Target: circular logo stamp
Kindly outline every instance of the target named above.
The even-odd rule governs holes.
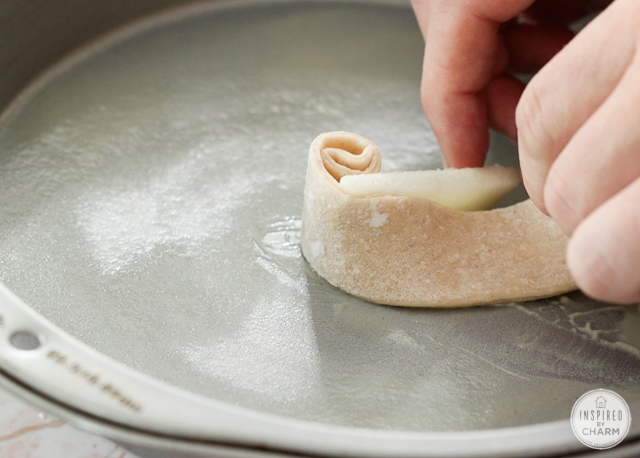
[[[628,404],[620,395],[612,391],[604,389],[596,389],[583,394],[574,404],[571,415],[571,426],[576,437],[584,444],[592,448],[602,450],[611,448],[619,444],[626,436],[631,426],[631,416]]]

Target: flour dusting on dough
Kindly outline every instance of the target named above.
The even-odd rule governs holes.
[[[325,251],[323,243],[319,241],[318,241],[310,243],[310,247],[311,253],[310,252],[311,257],[315,259],[324,255]]]
[[[374,228],[378,228],[382,226],[386,223],[390,213],[382,213],[378,211],[377,203],[372,202],[369,208],[369,212],[366,213],[368,217],[365,221],[370,227]]]
[[[369,225],[374,228],[380,227],[384,225],[386,222],[389,215],[390,214],[386,213],[382,214],[377,211],[374,211],[370,220],[369,221]]]
[[[381,195],[358,197],[347,194],[339,184],[339,178],[354,174],[380,173],[380,151],[371,141],[349,132],[329,132],[316,137],[310,148],[301,233],[301,247],[312,268],[331,284],[362,299],[381,304],[427,307],[452,307],[521,301],[554,295],[575,289],[575,285],[566,266],[564,255],[568,239],[549,218],[540,212],[530,200],[510,207],[487,211],[467,212],[445,207],[427,199],[411,196]]]

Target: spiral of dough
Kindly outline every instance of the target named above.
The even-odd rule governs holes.
[[[576,289],[565,262],[567,238],[550,218],[538,210],[530,200],[509,207],[486,211],[467,212],[445,207],[422,197],[389,195],[355,196],[347,193],[339,182],[343,176],[379,172],[382,156],[375,145],[361,136],[345,132],[331,132],[318,136],[311,146],[305,187],[301,234],[301,249],[310,266],[326,281],[350,294],[375,303],[405,306],[430,307],[450,307],[521,301],[550,296]]]
[[[342,177],[346,175],[376,173],[380,171],[381,163],[381,154],[377,147],[370,141],[363,137],[349,132],[342,132],[338,131],[320,135],[313,143],[311,149],[315,151],[321,158],[324,166],[331,176],[339,182]]]

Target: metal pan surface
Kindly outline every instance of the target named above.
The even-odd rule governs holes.
[[[567,421],[576,398],[595,387],[615,390],[631,404],[640,402],[640,317],[638,307],[596,303],[578,293],[530,303],[448,310],[420,310],[377,306],[340,293],[314,274],[301,256],[298,243],[308,144],[322,131],[350,130],[373,140],[383,152],[384,170],[410,170],[441,167],[438,147],[423,114],[418,95],[423,43],[410,8],[403,3],[330,2],[218,3],[173,11],[118,31],[60,63],[19,96],[0,118],[0,281],[22,301],[69,336],[147,378],[227,407],[300,424],[385,435],[493,434],[507,427],[531,432],[553,421]],[[488,161],[507,164],[516,162],[515,146],[495,135]],[[575,439],[566,434],[547,453],[574,448]],[[340,454],[334,450],[302,446],[291,447],[301,453]],[[38,390],[58,400],[56,383],[42,383]],[[10,354],[1,351],[5,373],[12,376]],[[18,381],[30,386],[33,374],[18,371]],[[349,453],[376,455],[365,445]],[[50,348],[42,357],[56,360]],[[109,415],[86,408],[97,417]],[[7,292],[6,303],[18,299]]]

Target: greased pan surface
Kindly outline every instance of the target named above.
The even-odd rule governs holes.
[[[441,166],[437,145],[421,110],[418,93],[423,44],[410,7],[369,3],[295,2],[200,8],[175,13],[116,34],[58,66],[12,104],[0,120],[0,280],[29,305],[76,338],[132,368],[173,385],[232,405],[294,419],[331,425],[417,432],[488,430],[568,419],[574,401],[588,389],[613,388],[631,403],[640,399],[640,319],[637,306],[620,307],[592,302],[578,294],[524,304],[452,310],[413,310],[375,306],[341,293],[318,278],[300,255],[298,240],[308,145],[319,132],[351,130],[373,140],[383,152],[383,170],[435,168]],[[513,162],[516,148],[495,136],[490,161]]]

